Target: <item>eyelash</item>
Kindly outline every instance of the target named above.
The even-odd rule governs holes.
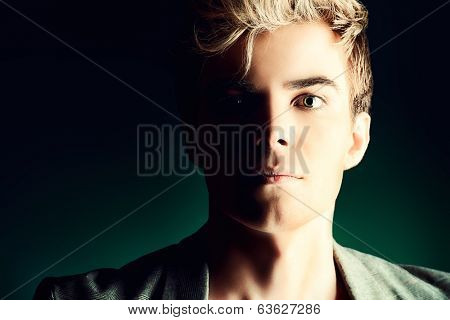
[[[326,100],[323,98],[319,96],[311,94],[305,93],[300,95],[299,95],[294,98],[291,103],[292,104],[301,99],[307,97],[312,97],[320,99],[323,104],[326,104]],[[303,106],[295,107],[309,112],[310,111],[315,111],[319,110],[323,108],[322,104],[320,107],[314,108],[308,108]]]
[[[219,99],[217,102],[226,104],[230,104],[238,105],[236,100],[241,100],[244,104],[246,99],[245,94],[240,94],[238,95],[226,96]],[[324,104],[326,104],[326,100],[322,97],[312,94],[304,93],[297,96],[292,100],[291,104],[292,104],[301,99],[309,96],[310,97],[314,97],[320,99],[323,105]],[[320,107],[314,108],[310,108],[302,106],[294,106],[295,108],[299,108],[305,111],[315,111],[319,110],[323,108],[322,104],[321,106]]]
[[[220,105],[233,105],[237,106],[244,102],[244,97],[241,95],[234,95],[232,96],[227,96],[221,97],[215,101]],[[236,101],[240,100],[241,102],[239,103]]]

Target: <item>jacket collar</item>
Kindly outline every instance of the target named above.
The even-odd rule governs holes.
[[[372,261],[365,263],[365,259],[382,261],[382,260],[374,257],[342,246],[333,239],[333,253],[336,269],[340,274],[349,295],[351,299],[360,300],[389,299],[396,299],[396,295],[392,291],[387,285],[384,280],[378,272],[376,268],[371,268]],[[382,262],[385,264],[390,264],[387,262]]]

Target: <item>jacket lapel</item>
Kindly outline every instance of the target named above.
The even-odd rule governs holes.
[[[370,263],[364,263],[364,257],[373,257],[362,253],[356,255],[354,250],[341,246],[334,240],[333,248],[335,265],[344,282],[348,292],[352,299],[361,300],[369,300],[396,299],[397,295],[392,290],[385,282],[378,273],[377,268],[369,268]]]

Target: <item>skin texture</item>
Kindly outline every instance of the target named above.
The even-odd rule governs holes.
[[[345,72],[348,66],[343,47],[337,43],[340,39],[323,23],[285,25],[272,33],[267,32],[260,34],[255,41],[251,68],[245,79],[245,86],[228,86],[211,95],[211,85],[235,79],[242,62],[242,43],[238,42],[224,54],[210,59],[203,69],[199,122],[203,124],[266,124],[266,130],[245,146],[250,150],[265,147],[264,157],[258,158],[259,173],[266,168],[291,175],[279,177],[276,182],[248,176],[239,172],[226,176],[222,170],[206,178],[210,197],[210,216],[208,221],[210,284],[209,299],[336,299],[345,298],[334,264],[332,246],[332,224],[335,202],[341,186],[343,171],[355,166],[361,161],[369,143],[370,116],[364,112],[352,117],[349,81]],[[228,160],[236,165],[249,155],[242,153]],[[223,97],[231,103],[222,106]]]

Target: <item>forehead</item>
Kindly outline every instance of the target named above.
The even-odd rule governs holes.
[[[247,81],[262,89],[284,83],[295,79],[322,76],[332,79],[341,87],[346,87],[346,77],[340,76],[347,70],[347,61],[343,46],[338,43],[341,38],[324,23],[318,22],[316,23],[298,23],[281,27],[272,32],[263,32],[256,37],[253,46],[250,70],[246,76]],[[238,78],[244,59],[244,50],[243,39],[241,39],[223,54],[210,59],[205,65],[203,81],[207,82],[233,79]]]

